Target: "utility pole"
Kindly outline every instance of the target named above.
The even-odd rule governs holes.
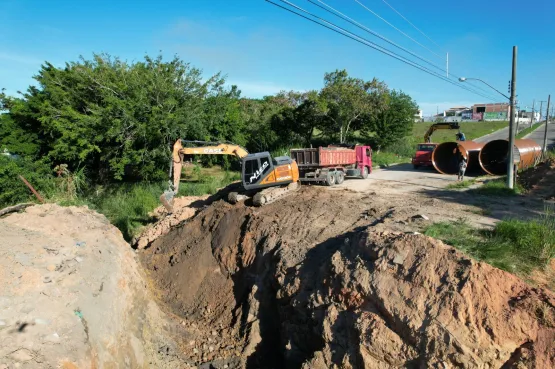
[[[548,129],[549,115],[550,99],[550,95],[548,96],[547,107],[547,113],[545,127],[544,134],[543,150],[542,152],[544,157],[546,155],[547,151],[547,135]]]
[[[530,129],[532,126],[534,121],[535,113],[534,115],[535,104],[535,100],[533,100],[532,114],[531,116]]]
[[[515,118],[514,114],[515,110],[516,83],[517,55],[517,46],[513,46],[512,74],[511,85],[510,105],[511,105],[510,113],[509,136],[508,158],[507,167],[507,187],[513,190],[514,186],[514,148],[515,134],[514,130]]]

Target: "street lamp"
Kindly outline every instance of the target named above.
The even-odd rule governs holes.
[[[515,158],[514,153],[515,131],[515,119],[514,115],[516,102],[516,80],[517,58],[517,46],[513,46],[512,71],[512,77],[510,82],[511,90],[510,88],[511,94],[510,98],[481,79],[460,77],[458,81],[463,82],[470,80],[476,80],[483,83],[510,101],[510,112],[508,148],[507,173],[507,186],[510,190],[514,188],[515,172]],[[546,126],[547,128],[547,121]]]
[[[510,97],[509,97],[502,93],[498,90],[484,81],[480,79],[476,78],[474,78],[460,77],[459,80],[460,82],[464,82],[468,80],[474,80],[479,81],[483,83],[497,92],[507,99],[510,100]]]

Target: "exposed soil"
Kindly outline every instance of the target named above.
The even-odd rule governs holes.
[[[535,196],[547,200],[555,200],[555,160],[551,160],[547,162],[538,164],[537,166],[522,173],[519,177],[519,181],[523,186],[529,192],[531,196]]]
[[[134,252],[124,240],[119,230],[110,224],[105,217],[85,207],[61,207],[53,204],[29,207],[22,214],[12,214],[0,220],[0,369],[20,368],[43,369],[63,368],[67,369],[104,368],[177,368],[181,364],[169,334],[167,318],[158,308],[147,289],[145,281]]]
[[[447,207],[438,199],[428,199],[428,204],[409,196],[381,198],[371,193],[362,194],[347,190],[331,191],[316,187],[306,188],[262,209],[216,201],[155,240],[140,255],[157,298],[177,323],[175,334],[181,359],[190,364],[210,368],[448,368],[452,367],[475,368],[549,368],[555,366],[555,296],[547,290],[533,289],[516,277],[483,263],[477,263],[438,241],[413,233],[429,221],[424,218],[456,216],[454,209],[461,210],[465,205]],[[423,217],[423,207],[430,213]]]

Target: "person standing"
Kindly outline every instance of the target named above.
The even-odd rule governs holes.
[[[459,169],[457,181],[464,181],[464,176],[467,166],[467,158],[465,158],[462,154],[459,163]]]

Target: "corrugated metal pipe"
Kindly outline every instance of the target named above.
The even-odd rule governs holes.
[[[479,159],[480,165],[485,172],[492,175],[502,175],[507,173],[507,162],[509,146],[508,140],[494,140],[485,144],[479,155]],[[518,161],[518,169],[525,169],[534,166],[540,161],[541,157],[542,149],[534,140],[528,139],[515,139],[514,154],[515,161]]]
[[[460,141],[455,142],[445,142],[438,145],[432,153],[432,164],[437,171],[443,174],[457,174],[459,166],[460,156],[464,156],[468,161],[467,171],[470,172],[480,170],[479,155],[480,152],[484,146],[484,144],[471,141]]]

